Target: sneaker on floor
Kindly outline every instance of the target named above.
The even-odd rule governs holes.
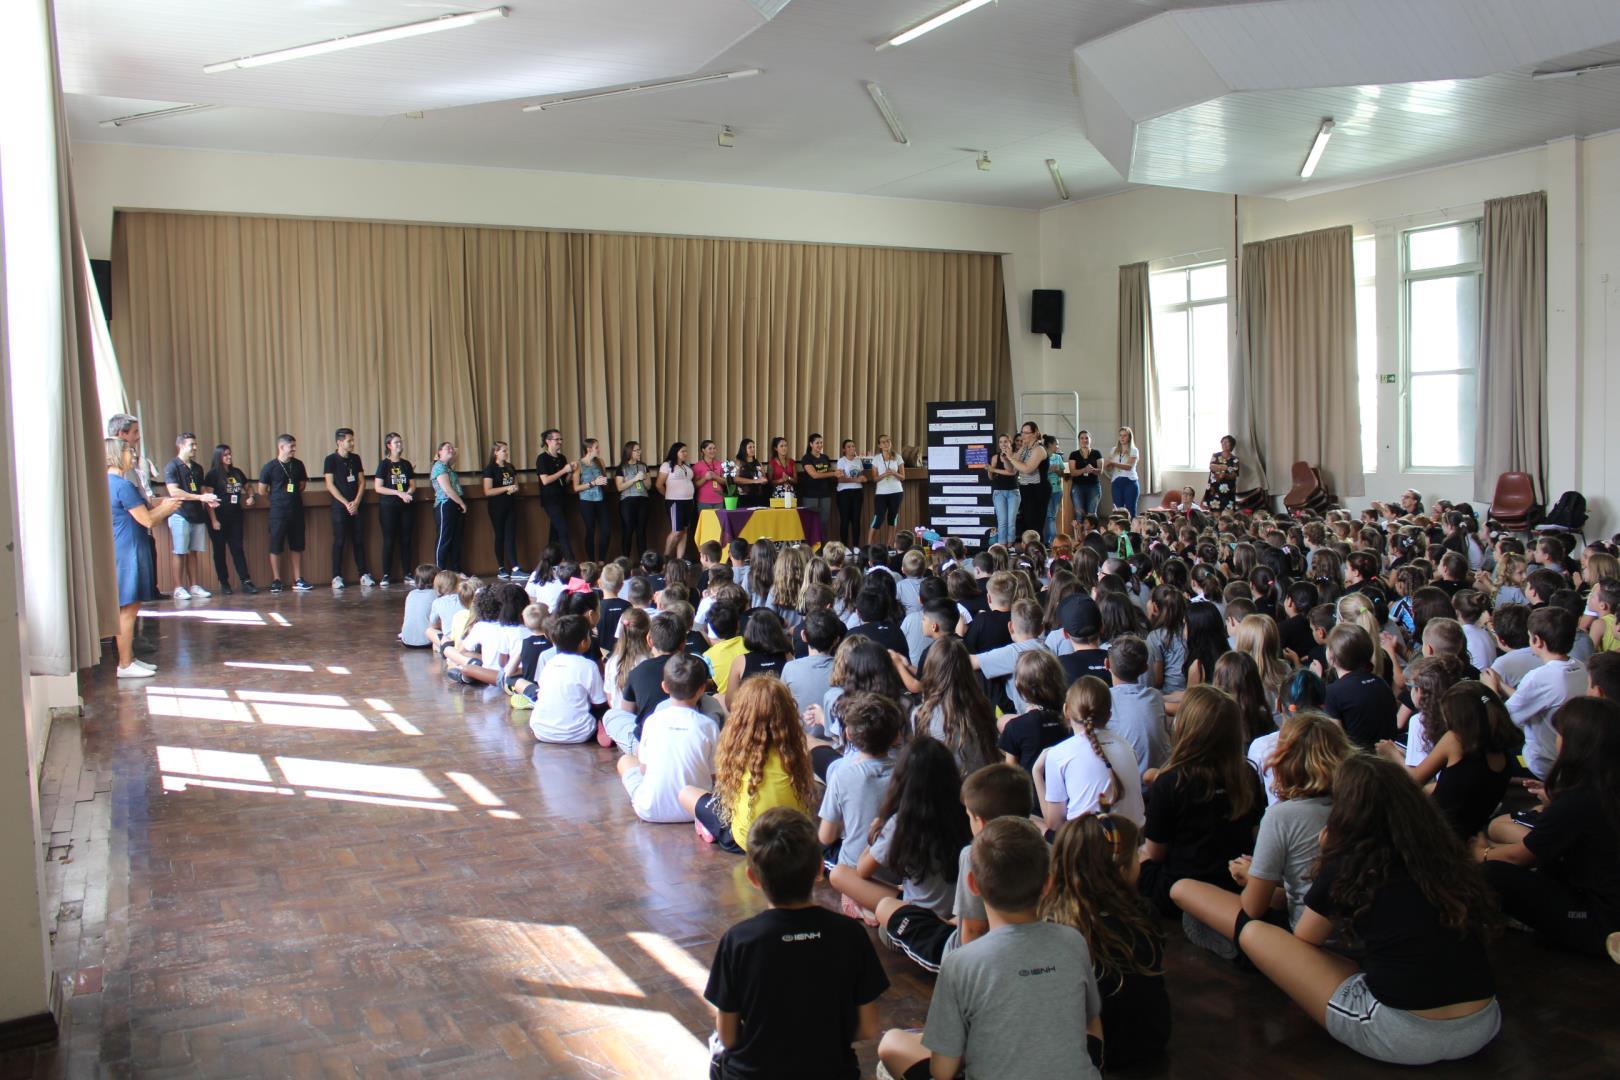
[[[345,587],[345,583],[341,577],[334,577],[331,582],[331,587],[333,591],[342,591]]]
[[[363,573],[360,578],[360,583],[363,588],[373,587],[376,583],[375,582],[369,573]]]
[[[515,581],[523,579],[527,576],[520,567],[514,565],[510,570],[510,578]]]
[[[1227,960],[1235,960],[1239,954],[1235,944],[1224,936],[1206,926],[1190,914],[1184,913],[1182,919],[1184,935],[1193,944]]]
[[[497,579],[503,581],[509,580],[509,574],[507,570],[502,568],[497,571]]]
[[[272,594],[276,594],[280,593],[285,589],[280,579],[276,579],[271,582],[269,589]]]
[[[242,591],[248,595],[256,595],[260,590],[250,581],[243,581],[241,587]]]
[[[231,586],[227,584],[223,584],[220,588],[220,595],[229,596],[233,594],[233,590]]]
[[[380,587],[390,587],[393,583],[392,578],[388,575],[385,574],[378,583]]]
[[[131,665],[118,667],[116,671],[116,677],[120,679],[133,679],[150,678],[156,674],[156,669],[137,665],[132,663]]]
[[[130,666],[143,668],[147,670],[155,672],[157,669],[155,665],[138,658],[133,658]]]
[[[192,598],[209,598],[213,594],[200,585],[193,585],[190,590]]]
[[[313,591],[313,586],[303,579],[301,578],[295,580],[293,587],[295,591]]]
[[[190,592],[185,587],[181,586],[175,588],[171,594],[171,598],[175,600],[189,600],[191,596]]]

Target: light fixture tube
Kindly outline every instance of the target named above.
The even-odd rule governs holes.
[[[764,73],[762,68],[749,68],[692,77],[639,84],[632,86],[554,98],[540,103],[524,106],[522,111],[527,112],[543,111],[563,105],[585,101],[596,100],[642,93],[647,93],[755,76]]]
[[[1620,61],[1606,61],[1565,69],[1539,70],[1531,72],[1531,78],[1537,80],[1557,79],[1574,77],[1593,72],[1620,68]]]
[[[1324,152],[1328,141],[1334,129],[1334,121],[1330,118],[1323,120],[1315,137],[1306,159],[1300,171],[1300,178],[1305,179],[1311,178]]]
[[[206,65],[202,71],[210,74],[283,62],[468,26],[490,19],[507,17],[509,9],[503,6],[472,12],[450,14],[427,20],[359,33]]]
[[[909,137],[882,88],[874,82],[865,82],[865,87],[874,104],[888,127],[895,141],[904,145],[909,145]]]
[[[1060,199],[1067,201],[1071,198],[1062,176],[1056,160],[1048,158],[1045,162]]]
[[[964,0],[959,3],[925,21],[905,30],[875,47],[879,50],[904,45],[954,20],[994,1],[995,0]]]
[[[160,119],[214,109],[217,105],[209,104],[185,104],[101,121],[99,127],[116,128],[143,121]]]

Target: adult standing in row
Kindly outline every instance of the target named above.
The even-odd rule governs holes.
[[[575,468],[562,452],[562,437],[559,429],[548,429],[542,434],[543,449],[536,457],[536,469],[542,507],[550,523],[550,543],[558,546],[566,559],[573,559],[566,516],[568,496],[572,489],[571,476]]]
[[[754,508],[767,506],[770,498],[770,483],[765,474],[765,465],[758,459],[756,441],[745,437],[739,444],[735,460],[735,483],[740,494],[740,506]]]
[[[903,499],[905,468],[903,459],[894,451],[892,438],[887,434],[878,436],[876,456],[871,460],[871,477],[874,483],[874,513],[869,527],[867,540],[868,545],[880,541],[887,547],[893,546],[900,507]]]
[[[1016,532],[1020,536],[1029,531],[1042,532],[1046,519],[1046,506],[1050,489],[1047,481],[1048,457],[1038,426],[1033,422],[1026,422],[1020,427],[1019,448],[1014,458],[1014,467],[1018,474],[1017,481],[1020,496]]]
[[[1046,508],[1042,539],[1043,543],[1049,546],[1055,538],[1057,516],[1061,506],[1063,491],[1063,468],[1059,442],[1055,436],[1047,434],[1042,437],[1042,445],[1047,455],[1045,471],[1048,488],[1046,499]]]
[[[1080,430],[1077,437],[1077,449],[1069,455],[1067,471],[1071,481],[1070,496],[1077,530],[1082,528],[1084,516],[1096,514],[1100,503],[1100,480],[1102,473],[1102,453],[1092,446],[1089,430]]]
[[[360,512],[365,474],[362,460],[355,450],[355,435],[353,429],[343,426],[335,431],[335,450],[326,456],[322,467],[325,486],[331,498],[329,512],[332,535],[332,589],[337,592],[345,587],[342,572],[343,549],[346,543],[352,548],[361,586],[368,587],[375,584],[368,570]]]
[[[1114,507],[1135,516],[1140,492],[1137,469],[1140,453],[1134,442],[1134,433],[1130,427],[1120,426],[1117,441],[1104,467],[1112,477],[1111,494]]]
[[[797,495],[797,483],[798,465],[792,458],[788,440],[782,436],[775,436],[771,442],[771,452],[768,471],[769,489],[773,499],[782,499]]]
[[[599,441],[588,437],[582,444],[582,455],[576,467],[572,487],[578,498],[585,536],[585,558],[602,562],[607,560],[611,530],[606,514],[604,490],[609,480],[600,452]]]
[[[258,594],[248,569],[244,546],[245,508],[253,505],[257,496],[249,488],[246,474],[234,465],[233,451],[229,445],[221,444],[214,447],[211,466],[204,479],[204,489],[219,497],[217,504],[207,509],[212,536],[213,561],[221,591],[225,596],[232,593],[227,562],[227,549],[234,560],[241,588],[248,595]]]
[[[868,474],[867,463],[856,453],[856,445],[852,439],[844,439],[841,445],[841,452],[833,467],[838,477],[835,494],[839,518],[839,541],[852,550],[859,545],[861,512],[864,501],[864,487]]]
[[[1210,511],[1235,510],[1237,502],[1237,486],[1240,473],[1240,463],[1236,453],[1236,441],[1233,436],[1227,435],[1220,440],[1220,449],[1210,460],[1206,506]]]
[[[518,560],[516,543],[518,482],[511,460],[509,444],[503,441],[495,441],[492,445],[490,458],[483,471],[483,490],[493,533],[496,558],[498,568],[497,577],[503,580],[522,576]]]
[[[696,511],[698,515],[707,510],[718,511],[723,509],[725,489],[724,466],[719,458],[717,444],[712,440],[705,439],[700,443],[697,462],[693,466]]]
[[[999,434],[997,438],[997,449],[986,461],[985,470],[990,480],[995,518],[995,542],[1004,545],[1011,545],[1015,538],[1020,498],[1013,437],[1007,434]]]
[[[138,490],[150,510],[158,505],[150,480],[151,468],[142,456],[139,419],[132,415],[119,413],[110,418],[108,424],[108,436],[124,442],[131,452],[129,463],[122,477]],[[140,533],[149,548],[149,555],[155,568],[156,560],[156,545],[149,528]],[[155,573],[152,578],[151,595],[143,596],[142,600],[156,600],[169,598],[157,591]]]
[[[614,478],[619,498],[619,512],[622,534],[623,553],[635,560],[648,549],[647,527],[649,498],[648,469],[642,458],[642,449],[638,441],[628,441],[623,446],[620,465],[616,468]]]
[[[798,463],[803,476],[798,488],[799,501],[802,506],[819,514],[823,524],[823,535],[829,534],[831,527],[834,489],[837,477],[832,461],[825,453],[825,443],[822,434],[814,433],[809,436],[805,453]]]
[[[199,554],[206,545],[208,510],[218,505],[218,497],[205,491],[205,472],[196,460],[196,435],[184,431],[176,439],[177,456],[167,465],[164,477],[169,497],[180,502],[179,512],[168,517],[171,539],[171,555],[176,585],[172,594],[175,599],[208,598],[212,594],[199,584],[196,570]]]
[[[659,469],[657,485],[667,504],[670,530],[665,542],[663,555],[667,558],[674,556],[685,558],[688,533],[695,521],[693,469],[687,464],[688,452],[685,442],[674,442]]]
[[[382,531],[382,572],[381,585],[386,587],[393,583],[392,569],[396,552],[399,560],[400,574],[397,580],[403,583],[410,581],[414,568],[414,542],[409,509],[413,499],[413,464],[403,457],[403,438],[398,432],[389,432],[385,438],[384,455],[374,479],[374,488],[379,498],[379,515]]]
[[[296,456],[296,439],[291,434],[283,433],[277,437],[277,456],[264,465],[259,476],[260,492],[268,496],[269,561],[272,575],[271,593],[280,593],[284,588],[280,572],[280,558],[283,551],[290,551],[295,591],[309,591],[313,588],[302,576],[302,556],[305,546],[305,526],[302,494],[309,480],[304,464]]]
[[[462,557],[462,545],[467,507],[459,480],[451,466],[457,451],[450,441],[439,444],[430,474],[435,500],[435,516],[437,528],[436,564],[440,569],[463,572]]]
[[[155,590],[155,563],[145,534],[158,522],[172,515],[181,506],[181,500],[170,497],[150,506],[138,487],[125,478],[135,463],[135,452],[124,439],[109,438],[104,442],[118,591],[119,617],[115,640],[118,659],[117,677],[123,679],[148,678],[157,673],[155,666],[136,659],[133,654],[133,640],[137,616],[142,602]]]

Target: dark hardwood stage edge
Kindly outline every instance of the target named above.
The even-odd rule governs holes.
[[[613,771],[614,753],[596,746],[539,746],[497,693],[447,684],[430,656],[394,645],[403,590],[354,590],[151,605],[140,638],[161,673],[147,682],[115,682],[110,664],[84,676],[85,718],[56,726],[42,790],[55,927],[53,954],[67,999],[60,1042],[49,1048],[0,1053],[0,1080],[22,1077],[704,1077],[711,1014],[701,995],[715,944],[726,927],[762,908],[737,859],[702,844],[688,826],[638,823]],[[1390,1072],[1337,1046],[1264,979],[1195,950],[1167,923],[1175,1032],[1167,1063],[1147,1076],[1372,1078]],[[1545,951],[1524,935],[1510,934],[1493,947],[1506,1023],[1500,1039],[1472,1061],[1427,1071],[1444,1077],[1620,1075],[1619,968]],[[898,955],[879,949],[894,986],[881,1003],[885,1026],[922,1024],[932,981]],[[864,1076],[874,1075],[874,1046],[860,1045]]]

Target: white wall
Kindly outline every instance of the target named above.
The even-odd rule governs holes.
[[[1009,300],[1014,382],[1019,389],[1042,382],[1039,340],[1028,334],[1028,292],[1039,285],[1039,219],[1034,211],[843,194],[516,170],[77,143],[73,145],[76,202],[91,258],[109,258],[114,209],[196,211],[737,238],[1002,253]]]

